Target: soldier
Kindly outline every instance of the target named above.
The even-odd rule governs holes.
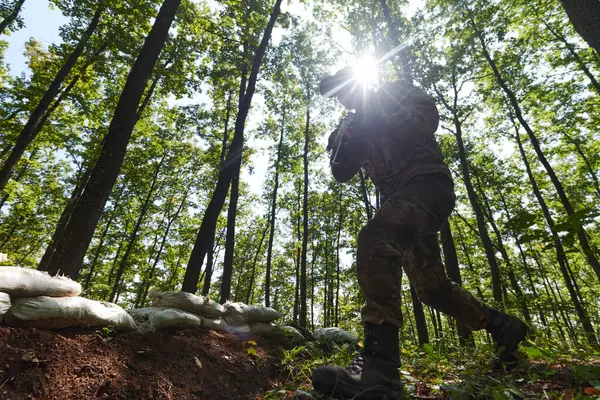
[[[373,399],[394,398],[402,391],[398,370],[400,366],[398,331],[402,324],[400,296],[401,268],[405,271],[419,298],[422,302],[454,318],[460,323],[474,330],[486,329],[491,335],[497,348],[493,368],[510,367],[516,363],[518,344],[525,339],[528,328],[519,318],[488,307],[446,276],[436,235],[451,213],[455,203],[453,180],[434,136],[439,124],[439,115],[433,98],[406,81],[400,80],[384,84],[377,92],[368,91],[357,82],[353,68],[347,67],[320,81],[320,92],[326,97],[335,97],[349,110],[356,110],[353,118],[330,136],[328,150],[332,150],[331,166],[334,177],[341,182],[347,181],[363,167],[381,195],[383,205],[359,232],[357,250],[357,278],[366,300],[361,312],[365,331],[364,350],[346,367],[320,366],[312,374],[313,387],[320,393],[343,399]]]

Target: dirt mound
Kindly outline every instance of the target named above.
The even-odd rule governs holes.
[[[102,332],[63,331],[51,332],[32,329],[0,328],[0,399],[158,399],[261,399],[265,391],[279,387],[279,371],[276,359],[271,356],[277,349],[276,344],[262,341],[256,346],[228,334],[204,330],[192,330],[173,332],[140,333],[136,332],[114,334],[107,336]]]

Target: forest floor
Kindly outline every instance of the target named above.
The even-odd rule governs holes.
[[[0,328],[0,400],[41,399],[266,399],[291,399],[296,388],[309,389],[311,369],[323,362],[345,363],[353,354],[343,349],[327,356],[311,346],[282,351],[276,342],[241,340],[228,334],[204,330],[166,331],[142,334],[137,332],[117,333],[106,330],[87,331],[75,330],[52,332],[30,329]],[[567,399],[600,397],[600,357],[569,358],[556,355],[550,351],[527,348],[528,359],[510,374],[486,374],[482,362],[482,352],[447,357],[429,345],[425,350],[403,349],[402,378],[411,397],[433,399],[456,398],[461,399],[478,398],[505,399],[532,398]]]

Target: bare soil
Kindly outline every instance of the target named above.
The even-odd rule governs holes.
[[[277,344],[257,340],[258,344],[241,340],[229,334],[206,330],[164,331],[144,334],[137,332],[120,333],[74,330],[52,332],[33,329],[16,329],[1,327],[0,332],[0,399],[6,400],[39,399],[157,399],[262,399],[265,391],[280,387],[278,363],[271,355],[277,351]]]

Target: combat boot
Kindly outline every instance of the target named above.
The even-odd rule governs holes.
[[[347,368],[332,366],[322,366],[314,370],[312,376],[312,382],[315,390],[323,394],[339,399],[358,399],[362,400],[373,399],[400,399],[403,392],[398,370],[400,366],[398,330],[395,326],[387,324],[378,325],[365,323],[365,333],[364,348],[359,355],[353,359]]]
[[[507,314],[497,310],[489,308],[491,320],[486,329],[491,335],[494,342],[495,352],[495,356],[491,362],[492,369],[497,370],[510,370],[516,365],[517,359],[517,352],[519,344],[525,339],[529,329],[525,323],[515,316]]]

